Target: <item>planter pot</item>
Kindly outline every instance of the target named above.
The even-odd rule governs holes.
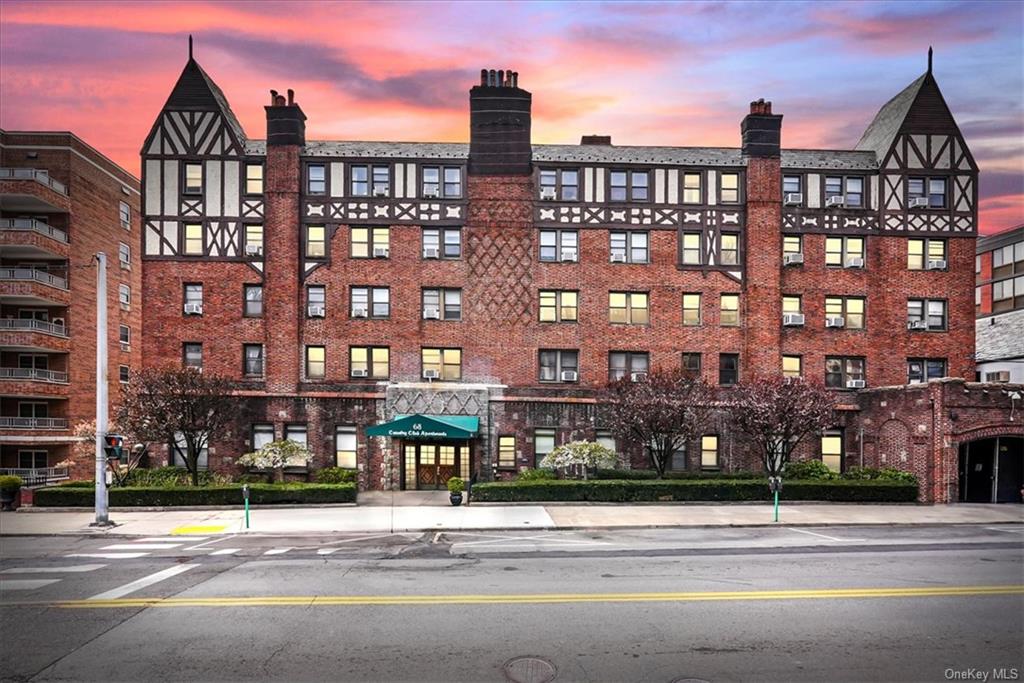
[[[16,490],[0,490],[0,510],[9,511],[13,510],[13,504],[17,497],[18,491]],[[461,503],[461,496],[460,501]]]
[[[450,493],[450,501],[453,506],[457,506],[461,505],[463,498],[462,493]]]

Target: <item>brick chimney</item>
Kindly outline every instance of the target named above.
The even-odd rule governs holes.
[[[612,143],[612,139],[610,135],[582,135],[580,145],[589,145],[610,146]]]
[[[518,87],[518,73],[508,70],[485,70],[481,71],[480,84],[473,87],[470,92],[470,139],[469,174],[478,176],[497,175],[529,175],[531,171],[531,110],[532,94]]]
[[[741,124],[742,150],[743,157],[752,157],[776,158],[780,157],[781,142],[781,129],[782,115],[772,115],[772,102],[766,102],[763,98],[750,103],[750,112],[743,120]]]
[[[741,123],[742,153],[746,161],[746,251],[744,281],[745,358],[741,360],[741,374],[747,372],[744,368],[781,369],[782,342],[781,321],[781,194],[781,115],[771,114],[771,103],[760,99],[750,104],[750,112]]]
[[[300,237],[296,219],[300,214],[299,202],[302,176],[300,158],[305,142],[305,116],[294,99],[294,92],[289,89],[287,98],[271,90],[271,105],[265,107],[267,118],[267,140],[265,178],[264,259],[264,284],[266,375],[267,390],[273,392],[295,392],[301,379],[302,358],[301,321],[298,314],[301,309],[301,259],[295,258],[300,252]]]

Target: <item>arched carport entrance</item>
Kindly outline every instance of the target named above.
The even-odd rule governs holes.
[[[976,438],[959,442],[959,502],[982,503],[1021,503],[1024,486],[1024,436],[1015,434],[989,435],[982,433]]]

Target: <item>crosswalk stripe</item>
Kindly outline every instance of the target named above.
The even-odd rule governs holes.
[[[183,564],[170,567],[111,590],[90,597],[89,600],[110,600],[117,599],[146,587],[187,571],[201,565],[195,564]]]
[[[0,574],[23,573],[72,573],[87,572],[97,570],[108,566],[104,564],[85,564],[83,565],[76,565],[61,567],[43,567],[39,568],[29,567],[22,567],[10,568],[0,571]]]
[[[61,579],[43,579],[21,580],[2,579],[0,582],[0,591],[33,590],[58,582]]]
[[[182,543],[131,543],[127,544],[116,544],[103,547],[102,550],[152,550],[171,549],[179,546]]]
[[[176,536],[150,537],[137,539],[136,542],[173,542],[180,543],[186,540],[180,535]],[[207,540],[208,537],[196,536],[189,535],[187,539],[188,542],[194,542]]]
[[[150,554],[147,552],[136,552],[138,553],[124,552],[120,553],[114,552],[109,553],[75,553],[66,555],[66,557],[94,558],[101,559],[134,559],[144,557]]]
[[[342,548],[322,548],[317,551],[317,555],[329,555],[334,553],[340,550]]]
[[[283,554],[295,548],[291,547],[284,547],[282,548],[274,548],[266,551],[263,555],[274,555]]]
[[[225,548],[227,549],[222,549],[214,551],[209,555],[226,555],[233,554],[241,550],[237,548]]]

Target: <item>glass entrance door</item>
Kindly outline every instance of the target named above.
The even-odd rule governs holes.
[[[468,480],[470,469],[470,447],[466,444],[411,443],[404,446],[403,453],[403,484],[405,489],[430,490],[445,490],[449,479],[456,475]]]

